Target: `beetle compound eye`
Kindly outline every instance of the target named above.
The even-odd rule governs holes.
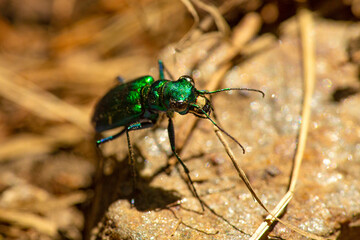
[[[179,102],[175,102],[175,109],[180,112],[183,111],[185,111],[187,108],[187,102],[181,101],[177,101]]]
[[[176,111],[178,112],[182,112],[186,110],[188,106],[188,103],[185,101],[170,101],[170,107]]]
[[[192,86],[195,86],[194,80],[189,76],[188,75],[184,75],[180,77],[179,80],[182,79],[180,80],[185,80],[190,83],[191,83]]]

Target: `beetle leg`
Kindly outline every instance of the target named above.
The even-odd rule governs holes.
[[[132,171],[132,177],[133,193],[137,192],[136,191],[136,167],[135,162],[133,149],[131,144],[129,132],[134,130],[138,130],[152,127],[155,124],[152,122],[144,122],[142,123],[136,123],[131,125],[127,127],[125,131],[126,133],[128,146],[129,152],[129,164],[131,165]],[[134,199],[132,199],[131,202],[132,205],[134,205]]]
[[[126,128],[125,128],[118,133],[114,135],[104,138],[101,139],[96,142],[97,146],[106,142],[111,141],[119,137],[127,131],[138,130],[152,127],[155,124],[152,122],[145,122],[143,123],[137,123],[133,124]]]
[[[185,164],[181,159],[179,155],[176,153],[175,144],[175,134],[173,122],[170,117],[169,119],[168,129],[168,133],[171,147],[173,153],[176,157],[179,162],[182,166],[186,174],[191,186],[193,192],[196,197],[199,201],[201,205],[202,209],[203,212],[204,210],[204,208],[203,203],[199,196],[192,180],[190,176],[190,172],[186,165]]]
[[[163,60],[159,60],[158,62],[159,66],[159,76],[161,80],[165,79],[164,73],[164,69],[165,71],[169,76],[172,81],[174,81],[174,79],[172,75],[165,66],[162,61]]]
[[[162,60],[158,60],[159,70],[159,77],[161,80],[164,79],[164,66]]]
[[[153,127],[154,123],[152,122],[141,122],[143,123],[139,122],[141,123],[136,123],[129,126],[127,128],[128,131],[139,130]]]
[[[101,139],[96,142],[97,146],[99,146],[99,145],[104,143],[115,139],[122,135],[125,131],[126,133],[127,128],[125,128],[118,133],[114,135]]]
[[[142,123],[136,123],[131,125],[127,127],[125,133],[126,131],[128,145],[129,153],[129,163],[132,167],[133,183],[134,189],[135,187],[136,172],[134,156],[132,146],[130,140],[129,131],[138,130],[152,127],[155,124],[152,122],[144,122]]]
[[[133,194],[135,194],[136,190],[136,170],[134,158],[134,155],[131,143],[129,134],[129,130],[127,129],[126,129],[126,133],[128,146],[129,154],[129,164],[131,165],[132,173],[131,171],[132,176],[132,180]],[[134,199],[131,199],[131,204],[133,207],[134,203]]]

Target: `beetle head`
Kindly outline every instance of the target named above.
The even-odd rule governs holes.
[[[183,115],[188,113],[190,109],[190,104],[194,103],[197,98],[197,94],[196,90],[194,86],[194,80],[189,76],[185,75],[180,77],[177,81],[171,82],[168,83],[164,93],[164,99],[166,99],[169,109]]]

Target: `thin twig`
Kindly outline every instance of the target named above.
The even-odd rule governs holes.
[[[173,209],[169,208],[167,208],[174,216],[178,221],[176,227],[171,235],[172,236],[176,235],[175,234],[175,233],[181,224],[191,229],[207,235],[215,235],[219,233],[219,231],[212,232],[208,232],[205,230],[200,229],[192,226],[191,225],[184,222],[181,217],[178,217]]]

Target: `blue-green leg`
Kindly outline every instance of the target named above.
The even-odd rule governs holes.
[[[97,141],[97,146],[98,146],[103,143],[113,140],[125,133],[126,133],[128,146],[129,154],[129,164],[131,165],[132,171],[132,177],[133,193],[135,193],[136,185],[136,172],[134,156],[133,150],[130,139],[129,132],[134,130],[138,130],[152,127],[155,123],[153,122],[145,122],[141,123],[136,123],[126,127],[118,133],[114,135],[101,139]],[[134,204],[134,200],[132,198],[131,202],[132,206]]]
[[[173,122],[169,116],[168,132],[171,148],[173,153],[176,157],[179,162],[182,166],[186,174],[190,184],[193,192],[196,197],[199,201],[201,205],[203,211],[204,211],[204,207],[202,201],[199,196],[192,180],[190,176],[190,172],[186,165],[185,164],[181,159],[179,155],[176,153],[175,144],[175,134]]]
[[[174,79],[172,75],[165,66],[162,61],[163,60],[159,60],[158,62],[159,66],[159,75],[160,79],[165,79],[164,72],[165,71],[167,73],[171,80],[175,80]]]
[[[126,133],[128,146],[129,152],[129,164],[131,165],[132,171],[132,178],[133,192],[135,195],[136,187],[136,168],[133,150],[130,139],[129,132],[130,131],[143,129],[152,127],[155,124],[152,122],[145,122],[143,123],[139,123],[133,124],[126,128]],[[134,199],[131,199],[131,205],[134,205]]]
[[[118,133],[114,135],[101,139],[96,142],[97,146],[98,146],[101,144],[105,143],[109,141],[111,141],[119,137],[127,131],[138,130],[152,127],[155,124],[152,122],[146,122],[144,123],[139,123],[133,124],[128,127],[125,128]]]
[[[133,194],[135,194],[136,186],[136,168],[135,164],[134,155],[131,143],[129,134],[129,130],[126,130],[127,141],[128,145],[129,155],[129,165],[130,165],[132,170],[131,172],[132,178],[132,182]],[[134,204],[134,200],[132,198],[131,203],[132,206]]]
[[[126,129],[128,128],[125,128],[118,133],[114,135],[101,139],[96,142],[97,146],[99,146],[99,145],[109,141],[111,141],[119,137],[128,130]]]
[[[159,70],[159,77],[160,79],[164,79],[164,66],[162,60],[158,60]]]

